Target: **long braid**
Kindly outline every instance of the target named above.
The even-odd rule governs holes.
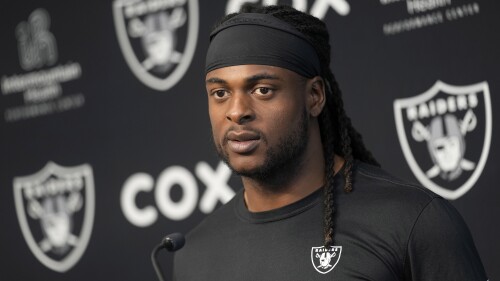
[[[344,181],[344,190],[347,194],[353,190],[353,182],[352,175],[354,159],[379,166],[376,160],[364,145],[361,136],[354,128],[344,109],[342,95],[337,82],[330,68],[330,52],[329,35],[326,25],[320,20],[310,15],[298,11],[288,6],[281,5],[264,7],[253,4],[246,4],[241,8],[240,13],[258,13],[269,14],[290,24],[307,37],[316,50],[321,63],[321,71],[326,87],[326,104],[318,119],[320,130],[325,162],[324,210],[324,245],[328,247],[333,245],[335,208],[334,203],[334,178],[335,154],[345,158],[345,163],[343,171]],[[223,18],[216,26],[220,24],[238,14],[230,14]]]
[[[319,118],[321,138],[322,142],[325,160],[325,186],[323,190],[324,194],[324,219],[323,228],[324,242],[325,246],[329,246],[333,244],[333,232],[335,207],[334,206],[334,173],[332,173],[335,164],[334,157],[335,153],[334,148],[334,143],[335,137],[333,132],[335,132],[334,127],[331,121],[332,120],[331,116],[330,107],[326,106],[320,115]]]

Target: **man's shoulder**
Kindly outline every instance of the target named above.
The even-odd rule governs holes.
[[[414,182],[402,179],[394,175],[379,167],[361,162],[356,162],[354,172],[355,181],[365,189],[365,191],[370,191],[378,193],[391,194],[403,196],[411,196],[416,199],[418,198],[422,200],[429,201],[436,198],[440,198],[440,196]]]
[[[231,227],[234,227],[234,221],[236,218],[234,209],[241,195],[241,190],[229,201],[225,204],[219,207],[213,212],[205,217],[200,223],[187,233],[185,246],[180,250],[175,253],[174,264],[174,269],[177,280],[184,280],[186,276],[192,276],[192,264],[197,265],[200,272],[204,271],[210,271],[210,264],[206,262],[212,254],[220,251],[220,245],[224,245],[224,242],[231,233]]]
[[[215,235],[221,231],[225,228],[229,227],[228,221],[235,219],[235,211],[234,211],[236,202],[238,201],[240,196],[242,196],[242,192],[240,189],[236,194],[231,200],[226,203],[215,210],[215,211],[208,215],[196,226],[186,235],[186,239],[194,243],[201,239],[211,239],[210,236]]]
[[[378,167],[360,162],[357,162],[353,171],[353,192],[342,196],[345,200],[346,206],[344,208],[363,211],[363,212],[374,211],[373,216],[389,216],[399,220],[405,219],[410,223],[415,220],[422,211],[432,202],[438,201],[444,203],[445,200],[431,191],[415,183],[403,180]]]

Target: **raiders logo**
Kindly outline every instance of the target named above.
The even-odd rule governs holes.
[[[323,246],[319,247],[311,247],[311,259],[313,266],[315,270],[322,274],[325,274],[333,270],[339,261],[341,254],[342,250],[342,246],[331,246],[330,248],[326,248]]]
[[[65,272],[75,265],[84,253],[90,238],[94,219],[94,186],[92,170],[90,166],[86,164],[74,167],[63,167],[49,161],[43,169],[32,175],[14,178],[14,196],[17,215],[23,235],[31,251],[40,262],[54,271]]]
[[[488,155],[491,141],[492,127],[492,113],[489,88],[487,81],[467,86],[453,86],[437,81],[429,90],[415,97],[395,100],[394,107],[396,126],[399,139],[405,157],[411,169],[421,184],[445,198],[450,199],[457,199],[471,189],[483,171]]]
[[[170,89],[183,77],[189,66],[193,57],[197,41],[199,20],[197,0],[115,0],[113,4],[113,13],[116,31],[120,47],[127,63],[138,79],[146,85],[160,91]]]

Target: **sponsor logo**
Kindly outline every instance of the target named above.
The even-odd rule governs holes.
[[[342,251],[342,246],[332,246],[329,248],[323,246],[319,247],[311,247],[311,260],[314,267],[316,271],[322,274],[325,274],[333,270],[333,269],[337,264],[339,262]]]
[[[401,14],[394,13],[392,8],[390,15],[396,17],[383,24],[382,29],[383,33],[388,36],[416,30],[459,20],[465,18],[480,14],[480,4],[477,2],[466,0],[459,4],[452,3],[452,0],[380,0],[381,6],[401,6]]]
[[[50,30],[50,16],[46,10],[40,8],[33,11],[29,16],[28,20],[18,24],[15,30],[17,40],[19,63],[24,73],[7,76],[2,76],[0,85],[2,94],[5,98],[3,104],[5,104],[4,117],[7,122],[12,122],[70,110],[82,107],[85,102],[84,94],[79,93],[63,95],[63,84],[79,79],[83,73],[80,64],[76,62],[69,62],[62,64],[57,64],[58,58],[58,51],[56,39]],[[14,97],[16,93],[23,93],[24,104],[20,105],[16,102]]]
[[[49,161],[43,169],[32,175],[14,178],[14,197],[17,215],[23,235],[30,249],[37,259],[47,267],[55,271],[64,272],[73,267],[79,260],[83,254],[89,241],[93,225],[95,203],[93,174],[90,166],[86,164],[74,167],[63,167]]]
[[[349,3],[345,0],[315,0],[311,7],[309,11],[310,14],[320,19],[324,19],[330,7],[340,15],[344,16],[348,15],[350,11],[350,7]],[[257,3],[262,2],[263,5],[276,5],[281,1],[275,0],[265,0],[261,1],[257,0],[228,0],[226,7],[226,14],[234,13],[239,11],[242,5],[246,3]],[[295,9],[305,12],[307,11],[308,1],[306,0],[295,0],[291,2]]]
[[[467,86],[452,86],[438,80],[430,89],[418,96],[395,100],[394,105],[395,119],[398,136],[405,157],[416,178],[426,187],[447,199],[457,199],[471,189],[483,171],[489,153],[492,130],[492,113],[489,87],[487,81]]]
[[[197,0],[115,0],[113,4],[113,14],[116,31],[120,47],[127,63],[137,78],[150,88],[161,91],[170,89],[182,78],[189,67],[195,51],[198,34],[199,17]]]
[[[157,221],[158,217],[158,210],[165,217],[173,221],[180,221],[189,217],[195,210],[198,204],[200,212],[207,214],[211,213],[220,201],[223,204],[227,202],[233,197],[235,193],[229,185],[229,181],[231,177],[231,171],[223,162],[219,162],[218,166],[214,169],[208,163],[201,161],[196,165],[194,174],[187,169],[181,166],[171,166],[162,171],[158,177],[156,183],[153,177],[146,173],[137,173],[130,176],[125,182],[122,189],[120,200],[122,210],[126,219],[132,224],[138,227],[148,227]],[[154,191],[154,199],[157,209],[154,205],[147,205],[141,208],[137,204],[137,198]],[[197,178],[204,184],[206,188],[202,195],[200,196],[197,182]],[[175,187],[179,192],[175,193]]]

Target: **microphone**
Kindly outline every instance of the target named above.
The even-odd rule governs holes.
[[[172,252],[176,251],[180,249],[184,246],[185,242],[185,239],[183,234],[179,233],[172,233],[163,238],[163,239],[161,243],[163,247]]]
[[[157,257],[160,250],[164,248],[171,252],[177,251],[183,247],[185,243],[185,239],[183,234],[179,233],[173,233],[166,236],[162,239],[161,243],[156,246],[153,250],[151,254],[151,260],[156,273],[160,281],[165,281],[164,277],[160,269],[159,263]]]

